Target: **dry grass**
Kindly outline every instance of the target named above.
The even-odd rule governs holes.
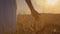
[[[34,17],[33,19],[32,15],[17,15],[17,34],[41,34],[41,31],[40,30],[36,32],[35,30],[34,32],[34,24],[33,26],[34,22]],[[40,21],[42,21],[42,23],[45,23],[40,25],[44,25],[43,31],[42,32],[46,29],[45,25],[48,24],[60,25],[60,14],[40,14]],[[51,28],[51,27],[50,26],[50,28]],[[48,33],[48,32],[47,31],[47,33]]]

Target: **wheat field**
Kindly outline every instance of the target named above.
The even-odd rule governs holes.
[[[60,28],[60,14],[40,14],[40,22],[43,19],[45,25],[42,31],[39,30],[39,31],[33,31],[34,30],[33,28],[34,28],[34,25],[33,24],[34,24],[34,17],[32,15],[20,15],[21,14],[17,15],[17,34],[52,34],[52,33],[54,29],[57,29],[57,33],[60,33],[60,29],[59,28]],[[43,18],[44,18],[44,19]],[[43,24],[42,25],[43,25]]]

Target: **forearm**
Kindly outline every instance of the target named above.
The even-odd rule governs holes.
[[[31,2],[31,0],[25,0],[27,4],[31,11],[34,10],[35,10]]]

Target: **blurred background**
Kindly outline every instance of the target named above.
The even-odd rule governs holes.
[[[31,0],[32,3],[34,8],[35,8],[35,11],[36,9],[38,13],[60,13],[60,9],[59,11],[60,7],[59,8],[60,4],[60,0]],[[26,0],[17,0],[17,14],[31,14],[30,10],[28,6],[25,1]]]
[[[17,33],[20,34],[60,34],[60,28],[59,30],[60,26],[60,0],[31,0],[32,4],[34,8],[40,15],[39,14],[40,20],[38,21],[42,21],[40,22],[39,26],[40,24],[43,25],[44,25],[44,27],[42,31],[41,32],[39,28],[39,31],[34,31],[34,24],[37,24],[39,22],[35,23],[33,22],[36,22],[33,16],[32,15],[30,10],[26,2],[24,1],[26,0],[17,0],[17,9],[16,13],[17,19]],[[42,24],[40,23],[44,23]],[[38,19],[38,18],[37,17],[37,19]]]

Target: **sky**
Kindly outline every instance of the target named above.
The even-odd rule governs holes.
[[[30,11],[25,1],[26,0],[17,0],[17,14],[30,14]]]
[[[60,1],[58,0],[59,1],[55,0],[31,0],[32,3],[35,9],[38,13],[54,13],[52,14],[60,13],[60,6],[59,8],[60,4]],[[31,14],[30,10],[28,6],[25,1],[26,0],[17,0],[17,14]]]

